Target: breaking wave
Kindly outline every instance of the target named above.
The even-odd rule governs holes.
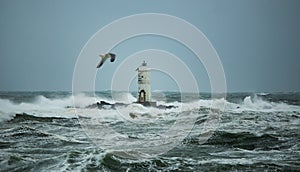
[[[136,104],[132,104],[137,100],[131,93],[121,92],[117,92],[112,94],[98,94],[94,95],[92,94],[82,93],[75,95],[66,95],[62,97],[58,97],[50,98],[43,95],[36,95],[31,101],[25,100],[18,102],[8,99],[0,98],[0,122],[12,119],[17,114],[22,114],[24,113],[41,117],[55,117],[72,118],[77,117],[76,113],[80,112],[80,115],[92,117],[101,113],[101,111],[105,112],[106,116],[112,118],[117,118],[118,115],[115,111],[115,109],[103,109],[99,111],[98,109],[87,109],[86,107],[96,102],[103,101],[110,103],[120,103],[129,104],[127,111],[130,111],[140,113],[147,113],[151,112],[153,116],[162,114],[163,113],[173,113],[171,112],[179,113],[182,111],[187,111],[196,110],[200,108],[211,108],[233,112],[251,111],[264,112],[273,112],[280,111],[284,112],[288,111],[295,112],[300,112],[300,106],[296,105],[292,105],[282,102],[274,102],[262,99],[259,94],[252,96],[245,96],[241,102],[232,102],[222,99],[200,99],[182,103],[178,98],[167,102],[166,99],[157,101],[158,105],[174,106],[179,107],[168,110],[166,109],[157,109],[153,107],[146,107]],[[78,111],[75,113],[75,106]],[[225,107],[221,106],[225,103]]]
[[[266,112],[278,112],[283,111],[281,112],[293,111],[300,112],[300,106],[287,104],[288,103],[278,102],[272,102],[265,100],[264,100],[260,97],[256,95],[252,96],[246,96],[241,103],[238,104],[229,102],[226,103],[227,110],[235,111],[239,112],[243,111],[247,111]]]

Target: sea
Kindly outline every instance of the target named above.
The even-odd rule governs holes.
[[[153,92],[152,98],[159,106],[145,106],[135,103],[137,94],[133,92],[114,92],[110,91],[77,93],[67,92],[0,92],[0,171],[106,171],[122,171],[126,172],[161,171],[300,171],[300,92],[280,93],[227,93],[225,98],[212,97],[210,93],[192,93],[166,92],[157,90]],[[101,101],[107,103],[100,108],[94,104]]]

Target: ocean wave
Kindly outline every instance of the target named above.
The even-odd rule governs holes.
[[[216,131],[214,134],[204,145],[209,145],[233,148],[250,151],[262,151],[279,150],[283,148],[290,147],[291,147],[295,144],[290,142],[287,140],[283,140],[281,138],[280,140],[281,136],[273,134],[262,134],[260,135],[247,132],[231,133],[233,132],[225,131]],[[184,144],[191,145],[196,145],[200,144],[199,141],[199,137],[197,136],[190,136],[192,137],[187,137],[183,142]]]
[[[256,95],[252,96],[245,96],[242,102],[241,103],[237,103],[227,102],[226,105],[226,110],[230,111],[234,111],[239,113],[245,111],[267,112],[294,112],[300,112],[300,106],[295,105],[291,105],[283,102],[273,102],[265,100],[260,97]]]
[[[231,112],[240,113],[245,111],[268,112],[300,112],[300,106],[296,105],[292,105],[282,102],[274,102],[263,99],[261,96],[255,94],[251,96],[249,95],[244,97],[241,102],[231,102],[226,99],[199,99],[195,100],[193,95],[190,101],[184,102],[180,102],[180,100],[174,99],[166,101],[165,95],[163,95],[165,99],[157,101],[157,105],[174,106],[179,108],[165,109],[159,109],[152,107],[145,107],[133,103],[137,100],[131,93],[125,92],[111,92],[113,93],[99,94],[94,94],[82,93],[74,95],[57,96],[52,96],[52,98],[47,97],[44,95],[35,95],[35,97],[29,101],[25,98],[22,102],[17,103],[9,99],[0,99],[0,122],[9,120],[14,118],[15,114],[22,114],[24,113],[40,117],[55,117],[72,118],[80,116],[87,117],[96,117],[100,115],[110,118],[116,119],[119,114],[118,111],[122,111],[129,115],[130,112],[137,113],[149,114],[154,117],[162,116],[162,114],[175,113],[179,113],[183,111],[193,111],[202,108],[208,108],[217,109],[224,112]],[[90,109],[84,108],[90,105],[100,101],[104,101],[110,103],[118,103],[129,104],[129,106],[124,108],[125,107],[118,108],[116,112],[114,109]]]
[[[162,109],[135,104],[134,94],[118,92],[114,97],[110,92],[95,94],[84,93],[75,95],[67,94],[53,95],[37,94],[24,100],[19,96],[18,101],[0,96],[0,118],[6,122],[1,122],[0,143],[1,152],[0,159],[1,171],[148,171],[242,171],[253,170],[262,171],[266,169],[273,171],[297,171],[299,167],[299,130],[300,110],[297,104],[292,105],[280,100],[269,99],[271,95],[264,96],[246,93],[230,96],[226,99],[192,98],[188,101],[181,102],[179,94],[164,94],[171,99],[159,101],[158,104],[176,106],[176,108]],[[124,144],[123,140],[128,141],[142,147],[148,148],[152,151],[153,145],[163,147],[165,142],[160,141],[160,145],[144,143],[143,140],[151,140],[160,139],[160,135],[169,130],[179,117],[183,119],[195,118],[196,121],[191,130],[186,130],[187,137],[179,140],[169,135],[167,142],[176,140],[176,146],[171,150],[155,157],[144,157],[133,159],[120,156],[122,154],[128,155],[128,149],[120,149]],[[113,103],[120,102],[126,103],[128,105],[113,109],[86,108],[86,106],[101,100]],[[216,128],[205,124],[211,112],[222,112]],[[91,136],[81,123],[86,118],[92,128],[100,130]],[[119,112],[130,113],[130,112],[142,114],[134,119],[125,120]],[[106,143],[101,142],[98,146],[94,141],[102,134],[107,136]],[[99,123],[114,129],[117,133],[107,133]],[[200,137],[211,134],[207,141],[199,143]],[[184,130],[185,126],[178,125],[174,133]],[[141,155],[140,152],[133,150],[131,154]],[[73,104],[74,95],[78,99],[77,104]],[[82,115],[82,121],[77,116]],[[139,124],[142,122],[150,124]]]

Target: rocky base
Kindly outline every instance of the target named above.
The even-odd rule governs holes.
[[[85,108],[90,108],[107,109],[116,109],[118,107],[125,107],[129,105],[130,104],[120,103],[110,103],[103,101],[99,101],[101,102],[98,102],[94,104],[88,106]],[[134,102],[137,104],[142,104],[144,106],[148,107],[152,107],[160,109],[168,109],[175,108],[178,106],[168,105],[170,106],[161,105],[157,105],[156,102],[143,102],[145,103]]]

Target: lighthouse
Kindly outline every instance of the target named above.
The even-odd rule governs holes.
[[[156,106],[156,102],[151,102],[151,92],[150,75],[150,70],[148,67],[146,62],[144,61],[141,66],[140,65],[137,69],[138,73],[138,94],[137,103],[144,104],[142,105],[149,106]]]

